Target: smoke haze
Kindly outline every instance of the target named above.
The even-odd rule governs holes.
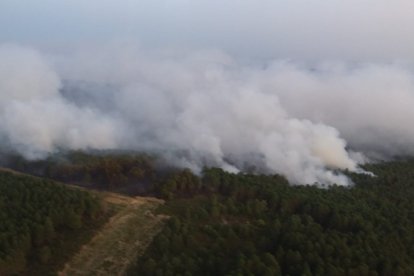
[[[156,153],[178,166],[189,167],[197,172],[204,166],[218,166],[233,172],[255,167],[258,171],[283,174],[294,184],[331,184],[348,185],[350,181],[336,170],[362,171],[357,166],[368,156],[391,156],[414,153],[414,131],[409,126],[414,116],[414,83],[411,71],[400,65],[323,63],[310,66],[281,60],[259,65],[242,63],[219,51],[204,51],[185,53],[177,51],[148,51],[130,45],[107,47],[56,57],[45,56],[32,49],[9,45],[0,46],[0,95],[1,115],[0,132],[5,144],[29,158],[40,158],[59,149],[130,149]]]
[[[112,40],[136,39],[151,48],[169,47],[181,47],[193,49],[206,49],[217,48],[244,57],[277,58],[287,58],[318,61],[328,59],[352,61],[388,61],[393,60],[414,61],[414,36],[410,35],[414,20],[414,2],[410,0],[305,0],[276,1],[272,0],[228,0],[224,1],[214,0],[137,0],[87,0],[55,1],[47,0],[25,1],[24,5],[14,0],[2,0],[0,4],[0,42],[14,41],[20,43],[34,44],[44,48],[59,50],[85,43],[105,43]]]

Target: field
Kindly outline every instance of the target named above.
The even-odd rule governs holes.
[[[154,215],[153,212],[163,201],[158,199],[146,197],[128,197],[110,193],[104,193],[104,200],[119,208],[117,214],[112,217],[89,243],[85,244],[77,254],[64,266],[63,270],[59,272],[59,275],[123,275],[131,262],[135,261],[137,257],[143,253],[154,237],[161,229],[167,217],[162,215]]]

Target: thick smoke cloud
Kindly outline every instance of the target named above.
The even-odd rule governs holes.
[[[275,61],[269,64],[246,65],[220,52],[145,51],[132,47],[120,47],[80,52],[67,56],[48,59],[29,49],[3,45],[0,49],[0,103],[2,107],[0,129],[3,138],[17,150],[28,157],[34,158],[61,149],[130,149],[154,152],[177,165],[189,167],[198,172],[204,165],[219,166],[231,172],[255,168],[259,171],[284,174],[294,184],[311,184],[315,183],[348,185],[350,181],[336,170],[347,170],[359,172],[358,163],[365,158],[363,154],[382,156],[390,156],[414,152],[414,133],[408,127],[414,116],[409,106],[414,106],[414,87],[411,71],[397,65],[362,65],[330,64],[302,65],[284,61]]]
[[[367,155],[376,158],[388,158],[396,156],[412,156],[414,152],[414,130],[410,125],[414,119],[414,76],[411,69],[397,64],[361,64],[357,66],[349,67],[339,64],[326,64],[314,69],[314,73],[310,73],[292,64],[276,64],[269,72],[268,76],[260,76],[269,91],[279,90],[279,97],[284,107],[294,116],[330,125],[338,129],[351,148],[362,151]]]
[[[90,108],[80,108],[66,101],[59,92],[61,85],[60,79],[56,72],[52,70],[38,53],[32,50],[8,45],[0,47],[0,102],[1,110],[0,131],[7,141],[9,145],[29,158],[40,157],[52,152],[59,147],[76,148],[104,148],[117,147],[116,135],[118,126],[112,119]]]

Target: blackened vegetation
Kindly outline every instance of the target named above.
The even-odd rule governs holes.
[[[56,266],[56,258],[63,258],[65,251],[73,250],[74,241],[76,236],[84,232],[95,222],[99,221],[105,212],[100,199],[88,192],[63,186],[43,179],[6,172],[0,172],[0,275],[8,275],[30,269],[30,275],[36,275],[36,270],[30,268],[43,266],[52,262]],[[44,271],[50,272],[54,269],[50,268]],[[72,240],[68,244],[67,240]]]
[[[145,195],[153,193],[151,183],[156,182],[156,177],[155,158],[144,154],[103,153],[94,154],[90,154],[80,151],[72,151],[64,154],[52,156],[45,160],[29,161],[19,156],[10,156],[6,163],[8,167],[20,171],[48,178],[89,188],[114,191],[132,195]]]
[[[231,174],[218,169],[206,169],[201,180],[186,170],[173,174],[157,188],[161,195],[169,199],[161,211],[173,217],[147,251],[129,271],[130,275],[414,275],[414,162],[395,162],[367,166],[367,169],[375,173],[376,177],[364,175],[350,175],[356,184],[353,188],[337,187],[322,189],[311,186],[289,186],[284,177],[259,175]]]

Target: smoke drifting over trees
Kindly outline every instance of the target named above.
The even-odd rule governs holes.
[[[323,63],[307,65],[277,59],[267,64],[246,64],[223,53],[215,51],[182,53],[178,51],[147,51],[131,47],[114,47],[52,57],[24,47],[3,44],[0,48],[0,131],[4,147],[10,147],[29,158],[39,158],[60,149],[130,149],[156,153],[176,164],[198,171],[204,166],[218,166],[230,171],[238,171],[255,167],[262,172],[281,173],[295,184],[311,184],[315,183],[348,185],[350,181],[336,170],[360,171],[358,164],[371,157],[389,157],[405,154],[414,155],[414,130],[409,126],[414,118],[414,79],[411,70],[396,64],[359,64]]]

